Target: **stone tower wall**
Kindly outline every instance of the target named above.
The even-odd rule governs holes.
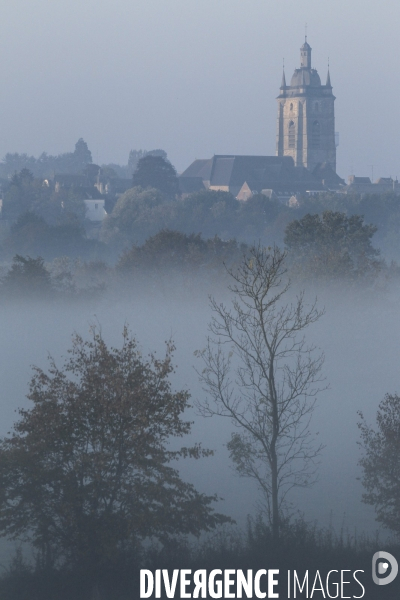
[[[283,99],[278,97],[277,147],[277,156],[292,156],[296,166],[303,166],[312,171],[320,163],[328,162],[336,172],[335,120],[334,115],[334,98],[332,94],[323,97],[308,93],[307,97],[301,96],[294,96]],[[293,139],[290,135],[290,123],[294,123],[295,139],[293,146]],[[319,125],[319,136],[314,132]]]
[[[292,156],[296,166],[302,166],[312,171],[320,163],[329,163],[332,169],[336,172],[336,155],[334,105],[335,98],[328,78],[327,85],[321,85],[317,72],[311,68],[311,49],[308,45],[307,57],[303,46],[301,50],[302,67],[296,70],[292,80],[296,85],[286,87],[284,78],[278,102],[277,137],[276,156]],[[294,128],[294,136],[291,132],[291,123]]]

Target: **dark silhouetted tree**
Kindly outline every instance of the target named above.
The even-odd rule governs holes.
[[[159,156],[166,160],[167,160],[167,153],[161,149],[157,149],[149,151],[144,150],[140,149],[141,150],[131,150],[129,154],[127,168],[128,173],[132,176],[136,169],[139,160],[144,157],[148,155]]]
[[[172,164],[161,156],[148,154],[139,160],[132,180],[133,186],[140,186],[143,188],[151,187],[159,190],[168,196],[173,197],[178,193],[178,180],[176,171]]]
[[[400,397],[396,394],[387,394],[378,407],[375,429],[367,424],[362,412],[358,412],[361,419],[358,425],[361,433],[361,440],[360,445],[365,453],[359,462],[362,468],[362,482],[365,489],[362,500],[367,504],[374,506],[377,513],[377,520],[386,527],[398,534],[400,533]]]
[[[25,168],[13,175],[10,185],[4,194],[3,201],[3,217],[12,222],[16,220],[20,215],[28,211],[32,211],[32,206],[36,203],[50,196],[50,192],[48,188],[44,188],[38,180],[35,181],[32,172]]]
[[[38,299],[43,299],[52,296],[53,291],[50,274],[44,266],[44,260],[40,257],[34,258],[17,255],[13,258],[12,267],[1,281],[0,286],[0,298],[8,298],[25,300]]]
[[[284,241],[294,264],[308,274],[327,278],[344,277],[356,278],[376,274],[379,269],[380,263],[376,258],[379,254],[379,250],[373,248],[371,240],[377,229],[375,226],[365,224],[361,215],[353,215],[348,217],[345,213],[329,211],[324,211],[322,215],[314,214],[307,214],[302,219],[293,221],[286,227]]]
[[[73,160],[75,164],[77,170],[81,170],[83,171],[88,164],[92,163],[92,156],[91,152],[88,147],[87,143],[81,137],[75,145],[75,149],[73,153]]]
[[[226,280],[226,271],[223,264],[232,265],[240,260],[242,253],[242,249],[235,240],[224,241],[216,236],[211,239],[205,240],[198,234],[187,235],[178,231],[162,230],[155,235],[147,239],[143,245],[135,245],[129,250],[123,253],[117,265],[117,269],[125,274],[139,270],[146,274],[155,273],[157,277],[163,276],[170,277],[172,273],[189,273],[195,277],[202,276],[215,272],[220,279]]]
[[[0,442],[0,532],[11,538],[25,538],[37,548],[45,564],[53,564],[57,561],[80,566],[94,573],[111,566],[127,553],[133,552],[144,538],[155,538],[165,543],[179,534],[199,534],[229,520],[211,509],[216,496],[206,496],[181,479],[174,465],[179,458],[207,456],[212,453],[197,446],[177,448],[169,442],[190,433],[191,423],[182,419],[182,414],[188,406],[189,396],[187,391],[173,392],[169,378],[174,368],[172,362],[173,345],[168,343],[165,358],[144,357],[125,327],[122,348],[108,347],[99,332],[93,328],[90,342],[74,335],[70,356],[60,369],[51,358],[49,372],[35,367],[28,396],[34,407],[19,410],[20,417],[10,435]]]

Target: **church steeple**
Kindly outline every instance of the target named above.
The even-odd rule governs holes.
[[[302,45],[300,49],[301,55],[301,68],[304,68],[311,69],[311,53],[312,49],[308,43],[307,42],[307,37],[306,35],[304,44]]]
[[[280,92],[278,97],[277,140],[276,150],[277,156],[291,157],[296,167],[303,167],[312,172],[320,164],[324,163],[328,164],[332,170],[336,171],[335,117],[334,112],[334,105],[335,97],[332,89],[329,66],[329,60],[326,82],[324,86],[316,69],[312,67],[311,54],[312,50],[307,41],[307,34],[300,50],[301,56],[301,63],[300,68],[296,68],[291,79],[286,84],[285,70],[283,70]]]
[[[332,88],[331,84],[330,75],[330,70],[329,57],[328,59],[328,70],[326,83],[326,87],[328,87]]]
[[[283,66],[283,71],[281,84],[280,89],[285,89],[286,87],[286,81],[284,68]]]
[[[329,67],[328,66],[328,71],[327,75],[326,86],[328,87],[332,87],[331,83]]]

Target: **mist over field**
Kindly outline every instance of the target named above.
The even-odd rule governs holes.
[[[369,421],[373,424],[378,404],[385,394],[399,390],[398,350],[400,341],[400,294],[396,291],[382,293],[338,290],[326,288],[318,291],[318,305],[326,309],[325,315],[306,331],[307,342],[316,344],[326,355],[324,371],[329,389],[320,393],[311,428],[319,433],[319,441],[327,446],[322,453],[318,481],[312,488],[298,491],[291,495],[296,511],[304,513],[306,520],[340,531],[342,527],[351,534],[373,534],[378,529],[372,509],[361,503],[362,486],[357,479],[360,475],[357,420],[357,411],[362,410]],[[88,339],[91,324],[99,326],[107,343],[119,347],[124,324],[128,324],[144,353],[155,351],[161,356],[165,349],[164,341],[172,338],[176,344],[175,361],[177,369],[172,378],[174,389],[189,389],[193,401],[204,396],[194,367],[201,368],[201,364],[194,356],[194,351],[204,347],[211,314],[206,293],[170,287],[162,292],[155,287],[152,294],[142,294],[140,287],[126,294],[109,293],[96,302],[69,305],[30,302],[28,298],[18,306],[3,306],[0,316],[2,338],[0,361],[2,388],[0,409],[2,417],[0,435],[6,435],[16,418],[15,409],[31,405],[25,398],[33,364],[47,370],[49,352],[60,366],[71,344],[71,333],[76,332]],[[224,499],[219,502],[218,510],[232,516],[240,526],[244,526],[247,515],[257,513],[260,498],[253,482],[240,478],[234,473],[225,445],[229,440],[232,425],[229,421],[217,417],[205,419],[191,409],[188,416],[195,421],[190,439],[215,450],[215,456],[200,460],[180,461],[179,468],[182,476],[195,484],[200,491],[217,494]],[[215,297],[229,302],[229,293],[218,288]],[[316,291],[310,289],[307,295],[311,301]]]
[[[396,110],[400,3],[338,0],[292,2],[188,0],[92,0],[61,2],[14,0],[2,6],[0,126],[0,600],[132,600],[138,598],[142,568],[161,578],[147,597],[185,597],[185,575],[170,593],[165,581],[173,573],[222,571],[219,596],[209,583],[188,583],[192,597],[231,597],[229,571],[235,573],[235,597],[262,597],[274,569],[290,575],[279,583],[279,598],[292,598],[290,572],[307,573],[296,597],[399,599],[400,579],[388,586],[400,554],[400,229],[399,117]],[[240,579],[247,569],[247,578],[266,570],[261,578],[240,594]],[[363,586],[357,578],[343,582],[343,573],[362,573]]]

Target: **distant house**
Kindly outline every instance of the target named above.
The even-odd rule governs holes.
[[[299,196],[297,195],[292,195],[288,201],[288,206],[292,208],[298,208],[301,204],[301,200]]]
[[[106,217],[107,213],[104,206],[106,201],[103,199],[85,199],[84,201],[86,208],[86,213],[85,217],[89,220],[93,222],[100,222]]]
[[[90,188],[92,187],[88,181],[86,176],[82,175],[72,174],[63,174],[65,173],[58,174],[58,173],[54,175],[53,181],[55,190],[57,192],[62,188],[68,189],[73,187],[76,188]]]
[[[79,175],[73,174],[55,174],[52,181],[56,192],[62,188],[67,189],[73,188],[78,189],[90,199],[99,196],[117,198],[130,188],[132,187],[132,180],[115,177],[111,177],[102,173],[102,169],[98,166],[98,170],[95,175],[88,173]]]
[[[400,185],[397,179],[393,180],[391,177],[387,178],[380,178],[373,183],[369,177],[359,177],[352,175],[348,177],[348,185],[342,190],[346,193],[367,194],[381,194],[391,192],[398,194],[400,194]]]
[[[105,177],[101,174],[101,168],[95,184],[94,183],[94,187],[98,190],[100,194],[112,196],[117,198],[120,196],[132,187],[132,178],[128,179]]]
[[[81,197],[85,200],[91,200],[97,198],[101,195],[96,187],[91,183],[86,175],[66,174],[55,174],[52,180],[44,180],[43,185],[53,185],[56,193],[57,193],[62,189],[68,190],[73,189],[78,192]]]
[[[236,198],[241,201],[247,201],[251,196],[252,198],[253,193],[249,186],[245,181],[239,192]]]

